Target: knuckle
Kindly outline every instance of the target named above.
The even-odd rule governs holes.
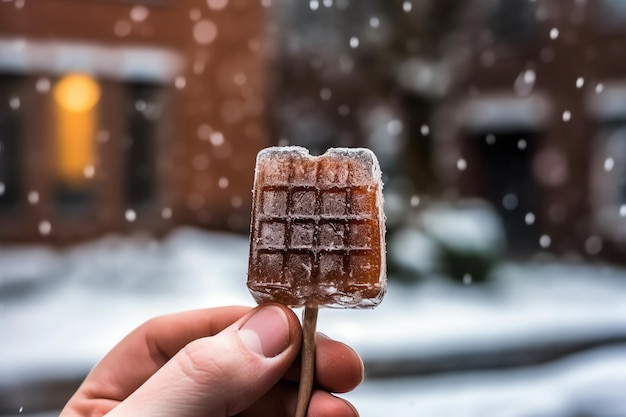
[[[193,341],[186,345],[175,357],[177,365],[184,376],[192,380],[194,383],[202,385],[210,385],[231,379],[233,371],[236,369],[228,358],[228,355],[216,351],[215,347],[210,343],[206,343],[208,338]]]

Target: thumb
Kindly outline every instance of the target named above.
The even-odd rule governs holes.
[[[299,320],[290,309],[277,304],[269,304],[258,307],[215,336],[197,339],[186,346],[132,394],[109,413],[107,417],[134,416],[178,416],[182,417],[203,416],[231,416],[242,411],[255,402],[277,383],[298,355],[301,337]]]

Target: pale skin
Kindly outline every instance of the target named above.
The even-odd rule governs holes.
[[[300,353],[302,330],[296,315],[287,307],[277,304],[268,304],[257,307],[225,307],[190,311],[152,319],[133,331],[105,356],[91,372],[61,412],[61,417],[176,416],[180,417],[233,416],[254,416],[291,417],[295,414],[300,368]],[[350,403],[332,394],[351,391],[363,380],[363,364],[358,355],[348,346],[318,333],[316,340],[315,384],[307,415],[311,417],[357,417],[358,413]]]

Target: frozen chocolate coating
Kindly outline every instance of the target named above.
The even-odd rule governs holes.
[[[257,303],[273,301],[292,306],[319,306],[361,308],[374,307],[381,301],[386,289],[386,275],[383,207],[381,173],[376,157],[370,150],[361,148],[335,148],[318,157],[311,156],[304,147],[275,147],[262,150],[258,155],[254,182],[248,286]]]

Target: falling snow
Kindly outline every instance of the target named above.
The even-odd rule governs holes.
[[[42,235],[46,235],[50,234],[51,230],[51,223],[48,221],[44,221],[46,220],[42,221],[41,221],[38,226],[39,232]]]
[[[486,166],[472,149],[468,149],[465,143],[457,147],[458,143],[451,143],[452,146],[446,148],[455,129],[460,129],[464,135],[469,131],[471,135],[481,135],[489,131],[498,132],[498,147],[490,147],[488,153],[500,152],[500,145],[505,146],[504,140],[510,142],[505,145],[519,150],[512,156],[529,162],[532,181],[551,190],[548,186],[569,185],[568,179],[580,178],[572,171],[575,164],[569,164],[570,155],[560,148],[555,152],[549,138],[545,140],[541,134],[541,143],[534,141],[532,136],[521,139],[491,120],[480,126],[453,126],[457,117],[463,112],[457,112],[450,119],[438,119],[439,112],[429,112],[441,103],[450,103],[452,110],[458,96],[457,85],[462,85],[462,99],[489,101],[493,91],[470,79],[465,86],[464,73],[453,72],[462,67],[466,61],[473,64],[478,58],[478,64],[484,67],[487,80],[491,72],[495,72],[504,67],[507,75],[498,91],[510,97],[516,106],[527,99],[530,104],[533,99],[544,94],[550,98],[552,87],[548,85],[563,62],[563,57],[574,49],[583,32],[576,33],[574,9],[592,4],[589,0],[575,0],[572,9],[557,13],[555,9],[535,0],[528,0],[532,4],[533,16],[541,28],[539,35],[541,45],[536,48],[537,54],[514,63],[509,58],[516,55],[512,41],[509,46],[498,38],[500,36],[494,28],[486,28],[474,46],[471,39],[464,39],[462,32],[445,34],[445,27],[435,26],[437,22],[427,22],[441,32],[432,37],[436,39],[435,46],[428,44],[433,42],[427,29],[418,25],[417,19],[427,15],[432,7],[426,7],[419,1],[402,0],[389,7],[365,7],[358,14],[356,8],[360,5],[356,0],[305,0],[299,6],[315,24],[319,18],[323,24],[313,31],[311,21],[301,22],[306,36],[291,36],[288,43],[298,57],[304,57],[304,66],[312,72],[317,72],[307,79],[306,100],[293,97],[285,107],[286,117],[295,120],[294,125],[277,132],[275,137],[268,139],[281,145],[293,144],[306,140],[300,137],[304,133],[311,132],[310,135],[320,139],[312,144],[321,148],[327,145],[326,138],[340,138],[346,146],[360,146],[361,135],[354,135],[354,133],[368,124],[367,115],[371,103],[385,109],[385,117],[373,123],[376,125],[365,132],[374,132],[389,146],[390,152],[400,154],[405,150],[399,147],[398,143],[419,140],[419,136],[429,136],[433,131],[437,137],[421,138],[419,142],[429,143],[433,139],[433,147],[443,149],[443,159],[440,154],[426,155],[433,158],[427,163],[443,161],[442,166],[447,168],[452,180],[461,177],[469,183],[485,180],[481,175],[501,176],[501,172],[483,172]],[[250,154],[242,148],[241,136],[258,148],[267,139],[253,116],[277,114],[277,120],[284,115],[270,107],[272,100],[264,107],[265,96],[255,90],[258,82],[257,67],[244,61],[251,56],[264,59],[267,48],[270,52],[282,52],[271,49],[276,46],[267,42],[257,33],[253,37],[241,40],[243,47],[238,52],[235,45],[239,40],[236,37],[236,22],[225,19],[247,2],[229,0],[202,0],[196,4],[197,7],[183,10],[181,15],[186,20],[180,37],[189,44],[191,52],[184,69],[178,68],[167,75],[166,82],[177,90],[186,90],[177,95],[193,97],[197,91],[215,88],[216,93],[224,89],[224,98],[209,99],[205,101],[191,98],[188,107],[193,114],[198,116],[189,123],[192,146],[173,147],[176,157],[184,161],[185,166],[180,178],[197,188],[185,189],[182,202],[162,198],[159,205],[151,208],[155,210],[152,216],[145,215],[146,225],[149,219],[160,215],[162,224],[173,224],[178,222],[167,221],[174,216],[173,209],[181,220],[188,218],[210,218],[215,215],[211,210],[215,198],[222,198],[227,207],[230,202],[229,224],[234,224],[233,218],[241,224],[249,208],[249,195],[237,188],[243,184],[240,172],[231,175],[230,171],[220,171],[222,166],[236,166],[243,173],[241,160],[250,159]],[[575,308],[563,313],[560,302],[558,309],[551,310],[554,307],[552,288],[539,280],[535,292],[513,291],[520,288],[525,289],[528,280],[513,284],[494,273],[495,278],[489,278],[498,283],[498,291],[492,291],[488,298],[491,301],[503,290],[513,302],[509,313],[515,320],[501,321],[499,310],[492,310],[493,304],[486,303],[482,296],[474,298],[482,290],[481,285],[489,286],[492,282],[482,283],[482,278],[469,272],[462,273],[472,268],[457,270],[455,285],[430,275],[417,292],[413,293],[410,285],[395,286],[396,282],[391,283],[391,288],[398,291],[389,291],[394,301],[381,307],[387,320],[380,320],[378,333],[383,332],[384,337],[375,332],[362,332],[357,324],[361,318],[350,324],[348,319],[328,320],[328,326],[362,348],[366,356],[395,358],[379,346],[385,342],[397,349],[395,352],[438,352],[441,345],[453,352],[465,346],[463,338],[468,337],[474,342],[466,346],[492,346],[490,337],[499,331],[510,331],[514,336],[522,335],[522,337],[503,338],[506,342],[545,337],[549,332],[533,332],[533,327],[541,327],[542,323],[536,323],[538,316],[547,317],[548,321],[556,314],[563,314],[562,323],[554,327],[559,329],[580,325],[580,317],[584,318],[584,309],[574,305]],[[216,305],[231,301],[245,303],[248,299],[241,296],[241,285],[230,287],[233,280],[212,280],[213,270],[210,278],[205,279],[207,268],[217,264],[216,275],[233,276],[233,270],[237,275],[245,276],[245,265],[241,263],[242,256],[247,257],[245,238],[232,238],[238,241],[234,244],[236,255],[231,258],[209,254],[211,262],[207,258],[207,248],[215,246],[218,251],[225,246],[222,244],[224,237],[201,236],[204,232],[176,231],[173,238],[164,238],[158,243],[152,242],[154,248],[167,248],[170,258],[175,258],[175,267],[163,270],[191,272],[192,279],[185,281],[185,292],[191,287],[191,295],[186,295],[175,305],[178,307],[188,307],[187,301],[201,294],[194,289],[206,285],[205,289]],[[553,256],[557,258],[559,254],[549,255],[539,250],[564,247],[560,233],[553,237],[543,232],[550,228],[550,221],[567,225],[572,213],[568,211],[569,200],[556,201],[549,211],[539,200],[537,205],[529,204],[524,193],[513,187],[496,190],[490,204],[498,213],[504,213],[505,220],[511,220],[518,226],[523,225],[531,226],[524,231],[532,233],[533,250],[543,259]],[[373,100],[356,100],[349,94],[353,85],[347,83],[356,80],[363,82],[363,74],[371,69],[362,63],[384,51],[390,62],[426,58],[416,66],[418,69],[409,73],[418,79],[422,70],[426,80],[423,85],[429,86],[422,90],[417,81],[411,79],[401,90],[393,85],[393,96],[391,100],[385,90]],[[163,15],[161,8],[127,4],[105,28],[111,37],[111,32],[119,38],[120,45],[127,43],[134,45],[144,43],[152,48],[154,42],[145,35],[156,28]],[[417,218],[437,200],[419,182],[423,180],[417,172],[414,178],[403,177],[399,179],[389,174],[388,203],[390,203],[389,215],[394,209],[394,200],[407,217],[406,224],[394,225],[390,235],[407,225],[423,227]],[[436,392],[436,386],[441,385],[445,398],[438,407],[454,402],[448,399],[447,394],[463,400],[458,402],[463,411],[455,414],[432,412],[437,407],[428,410],[430,413],[420,413],[420,415],[481,415],[467,404],[476,400],[478,389],[484,382],[493,376],[488,375],[464,376],[471,384],[465,391],[449,390],[453,384],[443,384],[438,380],[431,386],[427,385],[429,376],[410,382],[419,389],[412,390],[406,397],[411,400],[409,408],[413,412],[420,407],[428,409],[423,392]],[[564,105],[570,108],[563,111],[563,108],[547,109],[530,105],[528,107],[519,106],[520,111],[511,111],[515,122],[519,118],[522,126],[545,123],[546,132],[557,131],[549,125],[555,122],[560,123],[558,119],[561,111],[561,120],[566,123],[572,120],[572,110],[578,118],[569,125],[560,125],[570,133],[585,123],[591,113],[591,108],[580,106],[578,101],[553,101],[553,103],[571,103]],[[568,90],[575,100],[593,99],[603,103],[615,99],[613,85],[608,86],[604,96],[587,98],[586,92],[599,94],[605,90],[604,83],[596,83],[601,77],[588,68],[598,56],[597,51],[585,51],[585,59],[589,60],[565,73],[561,89]],[[3,97],[4,105],[17,112],[14,115],[26,114],[34,101],[53,101],[54,97],[41,96],[53,90],[59,73],[48,71],[34,72],[26,90],[19,90],[22,96],[11,96],[17,92],[11,92]],[[39,233],[40,236],[51,236],[55,238],[62,232],[61,221],[58,222],[48,212],[49,189],[39,188],[39,191],[18,190],[18,202],[23,205],[25,199],[32,205],[40,206],[28,208],[36,216],[28,226],[29,233]],[[576,237],[581,239],[576,243],[577,256],[601,256],[613,249],[614,242],[607,240],[600,230],[580,236],[577,231]],[[612,180],[622,174],[621,156],[616,162],[612,157],[603,158],[606,154],[619,155],[611,149],[603,156],[591,155],[594,169],[601,164],[606,172],[616,171],[601,178]],[[98,148],[107,148],[106,155],[117,153],[121,134],[117,129],[94,132]],[[589,286],[593,291],[579,291],[577,282],[567,282],[563,287],[567,290],[562,299],[574,302],[593,302],[597,287],[595,282]],[[392,11],[396,17],[404,13],[411,13],[401,17],[411,24],[416,23],[416,39],[403,39],[394,32],[396,21],[385,13]],[[97,155],[81,170],[85,179],[99,178],[109,175],[103,160]],[[365,381],[366,390],[354,395],[365,404],[370,404],[369,392],[392,393],[394,395],[402,389],[375,390],[371,387],[386,387],[381,381]],[[350,15],[354,21],[342,27],[340,31],[326,30],[336,16]],[[626,218],[626,203],[618,206],[613,201],[605,208],[614,221],[618,213],[621,218]],[[535,374],[538,380],[556,381],[551,378],[563,370],[558,367],[550,368],[551,364],[540,370],[550,370],[541,375]],[[138,213],[132,209],[120,210],[112,215],[119,219],[123,215],[128,223],[137,221]],[[232,42],[233,63],[226,62],[229,58],[220,56],[219,51],[223,49],[222,39]],[[409,335],[403,330],[396,333],[389,325],[389,317],[399,317],[409,325],[398,326],[400,329],[409,329]],[[404,97],[414,97],[420,103],[418,111],[406,112]],[[16,192],[13,182],[0,182],[0,198],[10,192],[12,196]],[[145,99],[133,102],[136,110],[144,114],[150,111],[151,102]],[[395,397],[390,400],[387,395],[378,395],[386,413],[396,405]],[[546,408],[568,408],[562,404],[566,400],[556,395],[552,397],[559,401],[545,400]],[[524,383],[524,389],[538,389],[530,392],[536,394],[540,389],[552,389],[553,385],[541,385],[539,388],[535,384]],[[536,306],[536,299],[544,303],[533,321],[532,314],[523,314]],[[451,201],[464,192],[452,186],[443,191],[449,192]],[[615,320],[622,320],[614,327],[623,329],[623,310],[616,307]],[[274,6],[271,12],[277,11],[280,3],[268,0],[259,0],[264,7]],[[496,134],[487,134],[484,136],[487,146],[496,144]],[[13,3],[17,9],[24,6],[24,0],[0,0],[0,3]],[[388,157],[389,172],[401,169],[393,164],[399,157]],[[455,175],[454,165],[458,171],[467,171],[468,163],[464,158],[457,158],[464,154],[470,160],[471,168],[465,173]],[[395,84],[395,73],[392,71],[385,75],[387,84]],[[124,304],[125,297],[110,297],[115,306]],[[194,266],[186,270],[190,258],[200,265],[198,274]],[[492,113],[499,117],[500,111],[504,114],[509,110],[504,107],[494,108]],[[419,258],[420,247],[416,244],[409,256]],[[540,410],[529,415],[562,415],[555,412],[554,414]],[[564,14],[574,25],[561,24],[561,14]],[[497,402],[506,396],[489,395],[484,397]],[[415,316],[407,319],[404,309],[414,309]],[[460,48],[446,50],[448,44],[462,43]],[[322,42],[325,48],[315,48],[308,42]],[[528,264],[524,264],[519,269],[525,272],[515,272],[520,274],[532,275],[527,273]],[[605,294],[597,299],[609,299],[620,294]],[[273,37],[276,31],[283,28],[267,26]],[[584,389],[579,387],[569,388],[583,396]],[[309,59],[305,54],[312,50],[319,55]],[[375,415],[374,408],[366,408],[365,415]],[[512,326],[510,323],[530,323],[532,326]],[[207,82],[207,77],[215,77],[220,83]],[[415,395],[422,395],[423,404],[413,399]],[[281,80],[281,74],[272,74],[272,80]],[[151,296],[149,294],[140,294],[142,302]],[[377,62],[376,71],[383,68],[384,63]],[[98,181],[82,181],[92,187]],[[589,201],[589,207],[595,210],[595,201]],[[193,247],[193,242],[202,242],[197,249]],[[549,30],[549,39],[557,42],[547,42],[546,31]],[[456,375],[442,377],[455,381]],[[573,410],[567,410],[563,415],[575,414]],[[438,314],[442,311],[449,312],[443,318]],[[186,209],[193,210],[193,216],[188,216]],[[441,184],[435,183],[433,189],[439,190]],[[538,119],[550,114],[548,121]],[[119,322],[108,318],[106,324]],[[521,378],[522,381],[534,381],[533,378]],[[537,213],[526,211],[533,206]],[[50,241],[51,237],[40,239],[42,242]],[[206,300],[201,297],[199,303],[205,305]],[[516,371],[507,370],[501,372],[515,374]],[[13,413],[20,403],[12,405]],[[480,113],[481,116],[489,113],[490,109]],[[530,337],[523,332],[530,328]],[[227,267],[220,271],[222,261]],[[156,312],[161,313],[163,306],[159,306]],[[228,141],[219,129],[227,133]],[[385,384],[393,384],[396,381],[384,381]],[[271,21],[272,13],[265,11]],[[420,124],[419,121],[428,121],[430,124]],[[105,218],[108,207],[102,210]],[[80,248],[77,252],[84,253],[86,249]],[[564,274],[564,282],[571,276]],[[467,323],[479,324],[478,326],[468,326]],[[575,415],[586,415],[584,410]],[[527,48],[529,55],[535,49]],[[139,212],[142,222],[144,211]],[[241,132],[237,132],[235,128],[241,126]],[[424,240],[437,240],[427,236]],[[114,313],[125,309],[112,309]],[[125,229],[135,229],[139,224]],[[505,3],[505,0],[499,2],[499,7]],[[169,304],[171,294],[166,295]],[[506,296],[502,304],[509,302]],[[528,309],[520,309],[528,303]],[[159,259],[151,260],[158,265]],[[133,269],[129,274],[132,282]],[[472,332],[466,332],[467,328],[472,328]],[[423,113],[421,106],[428,109]],[[135,243],[124,246],[127,249]],[[419,323],[414,317],[421,317]],[[19,407],[20,414],[25,407]],[[521,133],[526,134],[529,130],[523,130]],[[176,233],[185,237],[177,238]],[[5,277],[0,270],[0,278]],[[467,288],[459,284],[459,279]],[[47,77],[40,77],[41,74],[47,74]],[[384,156],[385,147],[380,154]],[[568,195],[567,193],[558,193],[558,195]],[[553,61],[554,65],[545,65]],[[405,52],[398,52],[405,47]],[[232,161],[228,159],[233,153]],[[241,59],[241,63],[233,58]],[[140,317],[138,312],[132,313]],[[484,406],[484,410],[492,410]],[[173,262],[171,259],[163,262]],[[135,263],[129,263],[129,268]],[[155,281],[150,281],[150,287]],[[146,309],[140,309],[143,314]],[[483,321],[488,321],[485,327]],[[469,98],[465,92],[469,91]],[[412,413],[397,414],[408,415]]]
[[[89,165],[84,168],[83,173],[84,177],[90,179],[88,178],[93,178],[95,173],[95,169],[93,165]]]
[[[33,205],[37,204],[39,202],[40,198],[39,193],[36,191],[32,191],[28,193],[27,198],[28,202]]]
[[[201,45],[207,45],[211,43],[216,39],[218,31],[216,25],[212,21],[208,20],[200,20],[194,24],[193,31],[193,36],[196,42]]]
[[[562,120],[565,122],[569,122],[571,120],[571,116],[572,116],[570,111],[568,110],[567,110],[563,112],[562,116]]]
[[[228,4],[230,0],[207,0],[208,7],[214,10],[221,10],[225,8]]]
[[[559,30],[556,28],[552,28],[550,31],[550,39],[554,40],[558,38],[559,36]]]
[[[220,146],[224,144],[225,140],[224,135],[220,132],[212,132],[209,137],[210,143],[214,146]]]
[[[320,90],[320,98],[325,101],[330,100],[331,96],[332,98],[332,93],[330,89],[325,87]]]
[[[36,86],[36,91],[43,94],[49,92],[51,87],[51,84],[49,79],[44,77],[37,79]]]
[[[400,134],[403,131],[404,127],[402,121],[401,121],[397,119],[394,119],[389,121],[386,125],[386,130],[388,134],[392,136],[396,136]]]
[[[175,80],[175,87],[180,90],[180,89],[184,89],[186,85],[186,78],[183,76],[177,76]]]
[[[128,36],[131,32],[132,28],[130,23],[126,20],[122,19],[115,23],[114,27],[113,28],[114,34],[119,37],[124,37]]]
[[[584,78],[582,77],[578,77],[576,81],[576,87],[578,88],[582,88],[584,85]]]
[[[10,108],[14,110],[18,110],[21,106],[21,101],[19,97],[13,97],[9,100],[9,104]]]
[[[130,13],[130,17],[132,21],[137,22],[141,22],[145,21],[148,17],[149,15],[149,11],[147,7],[143,6],[136,6],[131,9]]]
[[[536,72],[532,69],[527,69],[518,75],[514,83],[513,87],[516,93],[520,96],[525,96],[529,95],[532,91],[534,87],[536,79]]]
[[[135,221],[137,216],[135,211],[131,209],[127,209],[125,212],[125,219],[129,222],[133,222]]]
[[[603,245],[603,241],[599,236],[593,235],[592,234],[585,242],[585,251],[590,255],[596,255],[601,252]]]
[[[534,84],[534,83],[536,79],[536,74],[534,70],[530,69],[527,69],[523,74],[523,78],[525,83],[530,84]]]

